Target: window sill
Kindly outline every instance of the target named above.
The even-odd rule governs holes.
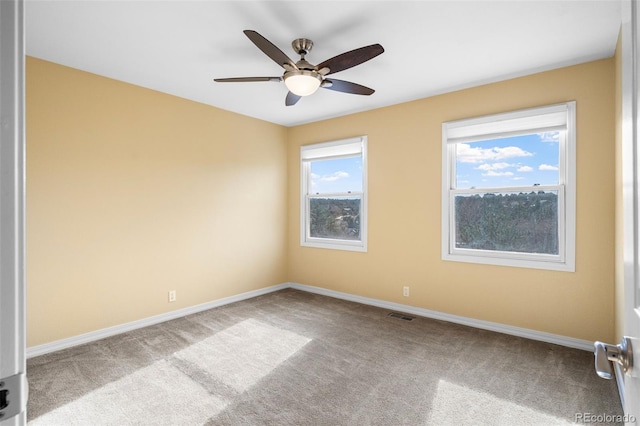
[[[305,247],[318,248],[327,249],[349,251],[362,252],[367,252],[367,248],[366,243],[360,241],[348,242],[350,241],[332,240],[326,240],[322,239],[324,240],[301,241],[300,246]]]
[[[537,269],[567,272],[575,272],[575,266],[574,262],[564,261],[538,260],[516,259],[499,257],[464,254],[448,254],[443,254],[442,259],[446,261],[450,261],[470,263],[523,268]]]

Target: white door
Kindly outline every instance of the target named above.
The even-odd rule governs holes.
[[[24,224],[24,76],[24,49],[23,0],[0,0],[0,422],[3,426],[26,425],[25,299]]]
[[[617,345],[595,342],[596,369],[600,377],[613,378],[612,361],[615,365],[616,376],[622,389],[622,398],[626,423],[635,425],[640,424],[640,146],[637,141],[640,130],[639,113],[640,107],[640,67],[638,63],[640,59],[640,8],[635,0],[622,0],[622,25],[621,30],[622,46],[622,197],[624,246],[623,250],[624,272],[624,337],[621,343]]]
[[[640,159],[638,139],[640,124],[638,120],[640,71],[638,64],[640,57],[640,9],[636,1],[627,0],[623,1],[622,43],[623,77],[622,86],[623,142],[622,153],[624,236],[625,319],[624,334],[630,338],[632,355],[634,364],[628,372],[621,377],[624,381],[624,400],[626,419],[630,424],[640,424],[640,245],[640,208]]]

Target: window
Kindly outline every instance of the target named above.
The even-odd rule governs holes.
[[[306,146],[301,146],[301,246],[360,251],[366,251],[367,210],[366,195],[366,136]]]
[[[568,271],[575,271],[575,101],[562,104],[443,123],[442,256],[445,260]]]

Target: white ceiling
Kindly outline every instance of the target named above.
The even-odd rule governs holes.
[[[170,1],[26,0],[26,53],[32,56],[286,126],[301,124],[408,101],[467,87],[613,56],[620,24],[620,0],[454,1]],[[316,64],[343,52],[374,43],[383,44],[385,53],[363,64],[331,76],[374,88],[376,92],[370,96],[351,95],[322,89],[291,107],[283,105],[287,91],[283,83],[214,83],[212,78],[251,76],[281,76],[284,70],[262,53],[243,33],[246,28],[256,30],[297,62],[298,58],[289,45],[294,38],[307,37],[315,42],[307,61]]]

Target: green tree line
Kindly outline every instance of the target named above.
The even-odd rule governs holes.
[[[310,237],[357,240],[360,240],[360,199],[311,198],[310,203]]]
[[[546,193],[541,191],[527,193],[491,194],[464,196],[456,196],[455,201],[456,233],[456,248],[462,248],[549,254],[558,254],[558,198],[556,193]]]

